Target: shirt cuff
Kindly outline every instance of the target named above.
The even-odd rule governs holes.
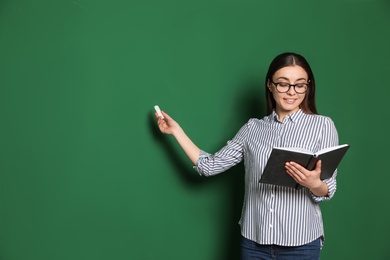
[[[328,188],[328,194],[325,196],[318,196],[314,194],[309,190],[310,193],[314,201],[318,203],[322,201],[326,201],[331,199],[332,198],[335,191],[335,185],[331,184],[335,181],[331,179],[327,179],[322,181],[327,184]]]
[[[200,150],[200,152],[197,162],[195,166],[193,166],[193,170],[194,168],[200,175],[204,175],[201,173],[203,172],[202,170],[201,163],[202,159],[209,156],[210,154],[202,150]]]

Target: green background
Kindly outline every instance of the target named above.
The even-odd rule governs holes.
[[[390,51],[390,1],[322,1],[199,0],[195,1],[121,0],[0,0],[0,260],[169,259],[222,260],[239,258],[239,220],[243,195],[243,168],[242,163],[223,174],[211,178],[199,177],[172,137],[160,134],[155,123],[153,106],[157,104],[174,117],[201,148],[214,153],[225,144],[249,118],[265,116],[264,81],[265,73],[273,57],[284,51],[298,52],[308,59],[316,76],[318,92],[317,105],[320,113],[331,117],[337,126],[341,143],[351,144],[351,148],[339,168],[338,191],[333,200],[322,204],[325,225],[326,241],[322,253],[322,260],[355,259],[390,259],[389,242],[390,224],[388,152],[390,126],[388,122]]]

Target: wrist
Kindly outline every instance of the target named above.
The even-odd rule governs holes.
[[[322,187],[324,183],[319,179],[317,180],[319,181],[314,182],[312,186],[311,185],[310,189],[316,190]]]
[[[312,193],[318,196],[326,196],[328,193],[328,188],[327,184],[320,180],[318,182],[313,185],[313,186],[309,188]]]
[[[178,125],[178,126],[172,129],[172,135],[176,138],[181,138],[179,137],[184,135],[184,132],[182,128]]]

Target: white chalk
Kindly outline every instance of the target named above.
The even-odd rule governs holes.
[[[160,118],[161,117],[163,120],[164,118],[164,116],[162,114],[160,109],[158,105],[155,105],[154,108]]]

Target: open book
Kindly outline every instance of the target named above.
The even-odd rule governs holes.
[[[260,180],[261,183],[265,183],[289,187],[298,188],[301,186],[286,172],[285,163],[292,161],[297,163],[309,170],[314,170],[318,160],[322,160],[321,179],[323,180],[332,177],[339,164],[350,146],[351,145],[345,144],[328,148],[321,150],[314,154],[307,150],[299,148],[290,148],[274,147],[269,158]]]

